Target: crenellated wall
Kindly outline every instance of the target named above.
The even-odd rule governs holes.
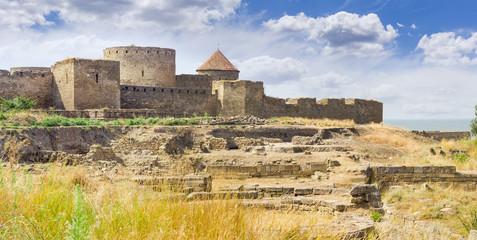
[[[121,109],[154,109],[164,113],[164,115],[175,116],[190,116],[194,114],[201,115],[207,114],[212,116],[216,115],[217,103],[216,96],[211,94],[210,89],[188,88],[175,88],[153,87],[141,86],[121,85]]]
[[[207,89],[211,89],[212,87],[212,80],[210,76],[206,75],[185,74],[180,74],[182,75],[176,75],[175,82],[175,87],[182,88],[194,88]]]
[[[356,123],[360,124],[373,122],[378,123],[382,122],[383,104],[375,100],[352,99],[323,99],[317,102],[315,98],[304,98],[284,99],[265,96],[262,82],[257,82],[241,80],[235,81],[213,81],[213,90],[217,93],[218,103],[217,113],[224,116],[247,115],[251,115],[263,118],[282,117],[324,118],[335,119],[353,119]]]
[[[53,74],[49,71],[40,72],[20,71],[19,68],[11,68],[16,71],[11,73],[6,70],[0,70],[0,97],[7,99],[11,99],[17,96],[29,97],[37,101],[35,108],[47,108],[52,106],[53,100],[51,93],[52,92]]]

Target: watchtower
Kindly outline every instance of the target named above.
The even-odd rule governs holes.
[[[212,80],[239,80],[239,71],[223,54],[220,50],[217,50],[209,59],[196,70],[199,75],[207,75],[211,76]]]
[[[120,84],[123,85],[150,86],[173,87],[175,86],[175,74],[176,70],[175,61],[175,50],[173,49],[153,47],[146,47],[125,46],[121,47],[113,47],[104,49],[103,52],[104,59],[109,60],[120,61]]]

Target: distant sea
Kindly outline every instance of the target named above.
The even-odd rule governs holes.
[[[402,120],[388,120],[384,119],[384,124],[390,125],[392,126],[401,127],[408,130],[431,131],[470,131],[470,126],[471,119],[428,119],[408,120],[410,119]]]

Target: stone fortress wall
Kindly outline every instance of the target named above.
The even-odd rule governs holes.
[[[168,116],[191,116],[195,114],[201,116],[205,114],[215,116],[217,104],[216,96],[211,93],[210,89],[186,88],[171,88],[157,87],[139,86],[121,85],[121,109],[156,109],[159,115]]]
[[[121,65],[120,70],[121,84],[125,85],[152,86],[175,87],[175,73],[176,75],[175,58],[176,53],[174,49],[151,47],[131,47],[117,47],[107,48],[103,50],[104,59],[109,60],[119,61]]]
[[[119,62],[106,60],[94,60],[74,58],[70,58],[59,62],[52,66],[52,70],[55,80],[53,86],[53,90],[55,103],[55,107],[68,110],[79,110],[101,108],[120,109],[120,99],[119,84],[120,80],[119,69]]]
[[[103,49],[104,59],[97,60],[73,58],[58,62],[50,68],[12,68],[12,73],[4,70],[0,70],[0,97],[12,98],[18,95],[30,97],[38,101],[37,108],[46,108],[53,107],[71,111],[97,109],[120,109],[133,111],[138,109],[153,110],[155,115],[187,116],[207,114],[211,116],[222,116],[253,115],[261,118],[282,117],[324,118],[337,119],[352,119],[359,124],[374,122],[382,122],[383,104],[377,101],[358,99],[323,99],[318,101],[314,98],[303,98],[285,99],[270,97],[264,94],[263,82],[258,81],[238,80],[238,71],[218,49],[198,70],[199,74],[189,74],[175,75],[175,50],[155,47],[132,47],[115,47]],[[231,80],[224,80],[220,77],[209,75],[206,71],[216,71],[231,77]],[[122,116],[129,115],[123,112]]]
[[[11,99],[17,96],[27,96],[37,101],[36,108],[47,108],[51,106],[53,99],[51,94],[52,90],[53,75],[50,70],[50,68],[11,68],[11,72],[4,70],[0,70],[0,97],[7,99]]]

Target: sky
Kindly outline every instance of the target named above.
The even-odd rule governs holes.
[[[477,1],[469,0],[285,0],[91,0],[0,0],[0,69],[27,66],[48,67],[61,60],[72,57],[91,58],[102,58],[102,49],[115,46],[152,46],[176,49],[177,74],[192,74],[218,47],[240,71],[240,78],[246,80],[263,81],[266,95],[276,97],[357,98],[374,99],[384,103],[384,119],[453,119],[474,117],[474,107],[477,103]]]

